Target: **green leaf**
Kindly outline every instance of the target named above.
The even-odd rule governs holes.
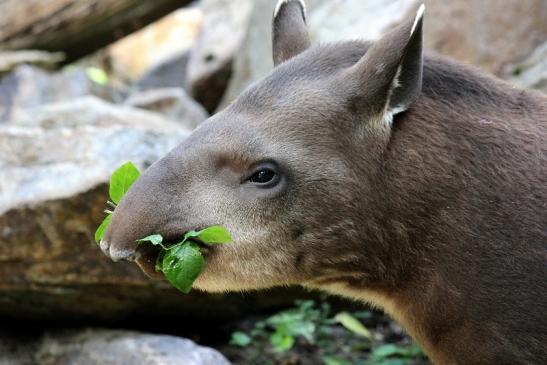
[[[389,359],[378,360],[374,360],[370,362],[365,363],[365,365],[409,365],[409,364],[408,360],[405,360],[397,358],[387,358]]]
[[[352,332],[356,334],[364,337],[368,339],[372,338],[370,331],[357,319],[348,312],[339,312],[334,318],[337,322],[341,324],[347,329]]]
[[[97,229],[95,233],[95,240],[97,244],[99,244],[104,235],[105,232],[110,222],[111,218],[111,214],[108,214],[102,222]]]
[[[188,293],[191,289],[193,283],[205,267],[205,261],[197,245],[190,243],[180,243],[165,251],[162,263],[162,270],[169,282],[176,288],[184,293]]]
[[[324,356],[323,359],[325,365],[352,365],[352,363],[350,361],[336,357],[332,356]]]
[[[230,344],[235,345],[241,347],[245,347],[249,345],[252,341],[251,337],[249,336],[245,333],[243,332],[237,331],[233,333],[232,334]]]
[[[283,352],[288,350],[292,348],[294,344],[295,340],[293,336],[282,334],[284,333],[274,333],[274,334],[270,336],[270,341],[275,351],[279,352]]]
[[[106,72],[102,69],[95,67],[87,67],[85,71],[87,77],[92,81],[100,85],[105,85],[109,82],[109,78]]]
[[[400,350],[399,346],[397,346],[393,344],[384,344],[373,349],[371,353],[372,358],[379,360],[395,355],[398,355]]]
[[[189,239],[195,237],[197,237],[200,231],[199,232],[194,230],[187,231],[184,235],[182,243],[186,242]]]
[[[353,312],[352,315],[357,318],[363,320],[368,320],[374,317],[374,314],[369,310],[363,310],[365,311],[361,311]]]
[[[116,204],[118,204],[122,198],[129,189],[133,183],[137,180],[140,175],[139,171],[132,162],[128,161],[117,169],[111,176],[110,181],[109,191],[109,195],[112,201]]]
[[[389,357],[413,358],[422,357],[423,353],[421,349],[418,345],[414,344],[407,346],[400,346],[393,344],[384,344],[373,349],[371,353],[372,358],[376,360],[382,360]]]
[[[195,237],[199,238],[203,242],[209,244],[216,244],[227,243],[231,242],[231,236],[227,230],[224,227],[216,225],[217,226],[211,226],[202,230],[198,231],[190,231],[185,234],[183,242],[190,238]]]
[[[149,242],[153,245],[159,245],[161,246],[163,239],[163,237],[159,234],[153,234],[138,240],[137,241],[140,245],[140,243]]]

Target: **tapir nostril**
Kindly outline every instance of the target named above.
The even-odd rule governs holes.
[[[132,249],[120,249],[112,245],[104,239],[100,241],[100,248],[104,254],[111,258],[114,261],[126,260],[133,261],[135,260],[136,252]]]
[[[100,241],[100,248],[102,252],[106,255],[109,255],[109,250],[110,244],[106,240],[102,239]]]
[[[110,246],[107,255],[114,261],[126,260],[130,261],[134,261],[135,259],[136,253],[135,249],[120,249],[115,246],[111,245]]]

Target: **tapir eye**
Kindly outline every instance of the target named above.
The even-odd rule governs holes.
[[[264,184],[269,182],[273,179],[274,179],[276,174],[273,170],[267,169],[262,169],[252,175],[249,180],[250,181],[254,183]]]
[[[274,165],[268,164],[266,164],[268,165],[263,165],[256,168],[252,174],[247,180],[248,182],[252,183],[261,187],[272,187],[276,185],[279,181],[279,176]]]

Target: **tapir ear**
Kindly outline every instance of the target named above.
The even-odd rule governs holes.
[[[306,25],[306,12],[304,0],[279,0],[274,10],[272,26],[272,48],[274,65],[277,65],[300,53],[310,47],[310,40]]]
[[[361,59],[344,74],[345,83],[353,83],[355,87],[351,89],[358,94],[355,98],[355,104],[361,101],[363,106],[367,111],[383,115],[383,119],[391,123],[393,116],[408,109],[420,94],[422,83],[423,57],[423,42],[422,35],[424,7],[423,3],[419,8],[415,18],[409,19],[386,34],[372,45]]]

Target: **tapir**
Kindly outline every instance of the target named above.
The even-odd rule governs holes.
[[[186,231],[220,224],[232,234],[233,243],[204,248],[206,267],[193,286],[207,292],[243,291],[280,286],[299,285],[348,297],[379,307],[396,320],[422,347],[434,364],[547,364],[547,98],[536,92],[519,89],[473,68],[423,50],[423,7],[374,42],[356,40],[313,46],[308,35],[304,3],[299,0],[281,0],[274,11],[272,33],[274,67],[270,74],[250,86],[226,108],[204,122],[184,141],[143,173],[117,206],[100,246],[112,260],[136,260],[145,272],[152,273],[157,251],[138,246],[135,241],[154,232],[174,243]]]

